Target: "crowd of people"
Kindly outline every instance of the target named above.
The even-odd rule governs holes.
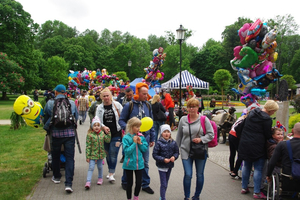
[[[91,179],[96,164],[98,169],[98,185],[103,184],[103,160],[106,159],[108,170],[107,179],[112,183],[116,182],[115,173],[120,146],[122,146],[122,161],[123,175],[120,180],[122,187],[126,192],[126,199],[138,200],[140,189],[150,194],[155,194],[150,186],[151,180],[149,173],[150,148],[153,148],[152,156],[156,163],[160,179],[160,200],[166,199],[166,192],[171,172],[176,160],[180,157],[184,171],[183,183],[184,199],[199,200],[204,184],[204,171],[208,154],[208,143],[213,140],[215,136],[213,128],[208,118],[204,120],[205,132],[201,123],[202,114],[198,110],[203,108],[203,103],[196,98],[190,98],[187,102],[187,115],[181,117],[177,127],[174,118],[174,103],[169,93],[165,91],[152,97],[148,93],[148,85],[144,83],[137,83],[134,91],[130,88],[121,91],[115,101],[111,92],[108,88],[96,92],[96,94],[83,92],[75,101],[69,99],[72,113],[76,121],[79,120],[79,124],[85,123],[87,112],[90,119],[89,129],[86,138],[86,160],[89,164],[85,188],[91,189]],[[248,185],[251,172],[254,166],[254,188],[253,199],[266,199],[265,195],[261,189],[262,183],[267,177],[268,181],[274,169],[278,171],[280,158],[282,158],[281,163],[287,166],[282,168],[284,173],[291,174],[291,165],[284,147],[282,130],[278,128],[272,128],[272,116],[279,108],[275,101],[268,100],[263,108],[255,108],[237,121],[245,120],[240,139],[238,138],[233,125],[229,135],[230,155],[230,176],[236,179],[242,179],[242,186],[241,193],[246,194],[250,192]],[[62,85],[58,85],[54,90],[55,98],[47,102],[45,108],[44,129],[52,133],[52,145],[53,173],[52,182],[60,183],[61,176],[59,162],[62,144],[66,155],[65,191],[73,193],[72,184],[74,173],[74,152],[76,124],[63,129],[56,128],[51,125],[51,117],[55,99],[65,98],[66,88]],[[297,123],[293,130],[294,137],[291,141],[294,156],[299,158],[300,123]],[[144,132],[140,132],[141,120],[145,117],[153,118],[153,127]],[[192,196],[191,194],[191,184],[194,164],[196,172],[196,187]],[[195,157],[191,152],[195,146],[201,147],[200,157]],[[238,176],[238,171],[243,161],[242,177]],[[177,129],[176,138],[172,139],[171,132]],[[169,116],[169,122],[165,124],[167,115]],[[234,158],[238,152],[238,159]]]

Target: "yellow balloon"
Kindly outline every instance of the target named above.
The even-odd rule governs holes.
[[[157,73],[156,76],[156,77],[161,78],[162,76],[162,74],[161,73]]]
[[[152,118],[148,117],[145,117],[141,119],[141,124],[142,122],[140,129],[141,132],[145,132],[151,129],[153,125],[153,121]]]
[[[273,58],[274,56],[274,61],[275,63],[278,57],[278,53],[276,52],[275,51]]]

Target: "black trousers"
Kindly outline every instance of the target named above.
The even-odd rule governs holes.
[[[142,171],[144,170],[126,170],[125,168],[125,172],[127,177],[127,190],[126,188],[127,199],[131,199],[132,198],[132,194],[133,178],[133,172],[135,172],[136,182],[135,188],[134,191],[134,196],[139,196],[139,193],[141,189],[142,183]]]
[[[175,125],[174,110],[174,108],[168,108],[169,114],[170,127],[172,127],[172,123],[175,127]]]

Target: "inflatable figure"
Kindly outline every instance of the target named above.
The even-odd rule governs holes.
[[[259,33],[263,25],[263,24],[260,19],[257,19],[256,22],[253,23],[249,29],[247,33],[247,35],[245,39],[245,41],[246,43],[250,41],[252,39],[256,37]]]
[[[40,116],[43,116],[43,109],[40,103],[38,102],[34,102],[29,96],[25,95],[20,95],[15,101],[13,107],[14,111],[19,115],[21,115],[23,119],[24,119],[27,125],[37,128],[40,123]]]
[[[244,27],[242,27],[238,30],[238,34],[240,38],[240,41],[242,45],[246,44],[245,39],[247,35],[248,31],[252,24],[250,23],[246,23],[242,26]]]
[[[276,40],[277,32],[277,28],[275,27],[274,29],[267,33],[262,41],[262,48],[264,49],[268,48],[271,44],[273,42]]]
[[[272,62],[268,61],[264,61],[262,64],[258,64],[253,70],[250,70],[250,71],[249,77],[251,78],[255,78],[253,77],[259,76],[263,74],[265,74],[270,71],[272,70]]]
[[[243,47],[240,52],[239,55],[243,57],[241,60],[233,60],[232,63],[233,66],[243,68],[248,68],[250,67],[257,62],[258,62],[258,56],[256,52],[251,48],[246,46],[247,47]]]
[[[250,94],[245,95],[240,98],[240,101],[246,105],[246,107],[247,107],[252,104],[257,102],[257,97],[254,95],[250,93]]]

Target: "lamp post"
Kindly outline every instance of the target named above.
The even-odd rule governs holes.
[[[130,70],[132,63],[131,59],[130,61],[129,59],[128,64],[129,71],[128,76],[128,77],[130,81],[129,75],[130,77]]]
[[[182,82],[181,71],[181,65],[182,59],[181,54],[182,56],[181,51],[181,46],[183,39],[184,41],[185,28],[184,30],[181,24],[180,27],[180,28],[176,30],[177,34],[177,39],[179,40],[180,46],[180,83],[179,81],[180,85],[179,90],[180,90],[179,101],[179,113],[178,111],[179,116],[179,120],[181,119],[182,115],[182,109],[181,94],[181,86]]]

